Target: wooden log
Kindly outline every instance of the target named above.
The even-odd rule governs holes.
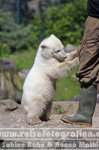
[[[11,61],[4,59],[0,59],[0,99],[8,99],[19,100],[18,95],[18,90],[19,92],[22,88],[20,77],[19,77],[17,68]]]

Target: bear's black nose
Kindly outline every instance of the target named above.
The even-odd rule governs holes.
[[[68,58],[66,57],[68,56],[64,56],[64,59]]]

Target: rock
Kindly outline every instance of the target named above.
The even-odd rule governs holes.
[[[75,46],[71,44],[67,44],[66,47],[66,52],[68,53],[73,51],[77,48]]]
[[[0,106],[2,110],[7,111],[13,111],[18,108],[18,104],[14,101],[10,99],[6,99],[4,100],[0,100]]]

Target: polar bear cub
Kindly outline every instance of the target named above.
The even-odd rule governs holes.
[[[51,35],[40,43],[35,60],[33,65],[24,83],[23,88],[22,105],[25,110],[26,110],[27,114],[27,123],[32,125],[38,123],[43,120],[46,121],[50,118],[49,117],[52,105],[53,98],[55,94],[56,80],[66,75],[66,73],[78,63],[78,59],[76,58],[75,57],[76,51],[71,53],[68,53],[68,55],[65,53],[63,44],[61,42],[55,35]]]

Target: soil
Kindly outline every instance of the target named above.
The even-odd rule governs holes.
[[[21,108],[21,106],[14,101],[12,102],[13,101],[9,99],[7,100],[1,100],[0,103],[0,137],[1,135],[1,131],[8,131],[17,130],[17,131],[19,134],[21,130],[22,131],[24,132],[32,130],[42,132],[47,130],[50,132],[54,131],[55,133],[58,132],[58,134],[63,135],[63,133],[67,133],[67,131],[68,131],[72,132],[70,130],[74,131],[78,129],[83,130],[83,129],[87,131],[87,127],[86,129],[81,126],[68,124],[61,121],[61,115],[64,113],[66,113],[70,115],[74,114],[76,112],[78,105],[78,101],[70,101],[54,102],[49,121],[45,122],[42,122],[33,126],[26,124],[26,115],[25,111]],[[39,149],[43,150],[43,149],[47,150],[48,149],[64,149],[69,150],[69,149],[73,150],[73,148],[70,148],[68,144],[70,143],[71,144],[75,143],[76,144],[76,148],[79,150],[81,149],[79,146],[79,139],[76,139],[76,137],[73,141],[70,136],[69,138],[60,136],[58,138],[52,137],[47,139],[43,137],[43,140],[41,137],[39,140],[34,138],[28,138],[23,136],[23,139],[17,138],[7,138],[1,137],[0,143],[1,148],[0,149],[2,149],[2,147],[6,146],[5,150],[6,148],[7,150],[9,145],[10,146],[10,150],[12,149],[12,145],[15,149],[17,144],[21,143],[21,147],[20,145],[17,149],[21,149],[19,150],[26,149],[35,149],[33,150]],[[93,118],[93,124],[90,130],[95,132],[94,129],[97,129],[98,132],[99,124],[99,104],[97,103],[95,112]],[[86,139],[82,137],[80,137],[82,141],[86,142]],[[10,102],[10,106],[9,104]]]

